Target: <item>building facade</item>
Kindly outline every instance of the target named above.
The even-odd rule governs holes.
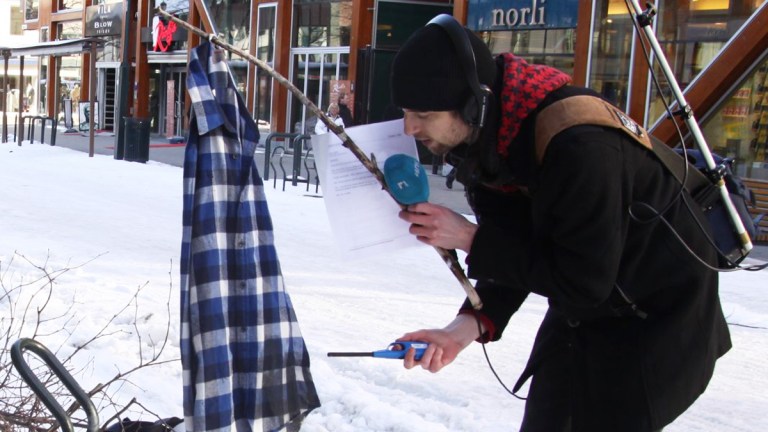
[[[679,141],[674,121],[668,120],[664,105],[675,103],[657,61],[650,68],[647,58],[654,56],[652,49],[641,42],[633,25],[637,11],[624,0],[468,0],[440,1],[344,0],[123,0],[118,2],[85,0],[21,0],[26,32],[36,32],[40,41],[89,36],[105,38],[106,46],[96,61],[100,128],[119,128],[121,117],[149,118],[152,132],[171,138],[183,135],[188,110],[185,85],[187,50],[201,41],[156,12],[162,8],[265,62],[289,80],[322,109],[344,97],[359,124],[394,118],[398,112],[389,103],[388,67],[399,46],[416,29],[439,13],[451,13],[480,35],[495,53],[511,51],[533,62],[551,65],[572,75],[575,83],[598,91],[670,144]],[[762,0],[659,0],[650,24],[674,76],[693,108],[711,150],[734,158],[739,175],[768,180],[768,162],[765,149],[768,138],[768,29],[768,9]],[[267,73],[236,54],[227,53],[235,80],[262,132],[311,133],[315,117]],[[57,100],[72,95],[75,84],[88,83],[85,59],[76,56],[38,60],[40,107],[54,115]]]
[[[0,86],[0,111],[16,115],[20,112],[36,112],[38,104],[34,84],[37,80],[37,59],[29,59],[26,63],[27,72],[23,82],[19,80],[20,62],[18,58],[8,58],[7,71],[4,60],[0,63],[2,79]],[[26,34],[23,30],[24,14],[18,0],[0,0],[0,45],[23,45],[37,42],[32,34]]]
[[[572,75],[576,83],[595,89],[671,145],[679,142],[675,125],[683,122],[669,120],[665,105],[672,105],[671,112],[675,112],[675,98],[651,47],[641,43],[633,24],[646,7],[623,0],[595,0],[588,2],[573,0],[468,0],[465,13],[467,26],[482,35],[494,53],[511,51],[532,62],[548,64]],[[669,71],[679,86],[684,89],[708,145],[714,152],[733,158],[739,175],[768,180],[768,161],[765,150],[768,126],[766,69],[768,65],[768,35],[765,31],[768,10],[764,1],[748,0],[658,0],[651,18],[652,33],[669,64]],[[691,140],[686,127],[682,127],[687,143]]]

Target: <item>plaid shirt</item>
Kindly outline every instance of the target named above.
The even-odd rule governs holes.
[[[254,156],[259,133],[232,81],[225,58],[207,42],[191,52],[187,84],[193,107],[184,166],[183,237],[181,255],[181,357],[183,369],[185,426],[187,431],[273,431],[300,422],[307,413],[320,405],[309,369],[310,361],[289,296],[285,291],[279,263],[273,241],[272,223]]]

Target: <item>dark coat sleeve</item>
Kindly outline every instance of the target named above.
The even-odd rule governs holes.
[[[626,227],[626,211],[625,198],[628,176],[622,158],[620,134],[589,129],[589,133],[560,134],[552,140],[540,170],[536,189],[532,191],[531,216],[530,225],[513,229],[505,229],[498,224],[481,222],[467,260],[469,277],[480,280],[490,280],[517,287],[521,287],[555,301],[581,307],[594,307],[607,299],[616,281]]]
[[[469,192],[479,225],[478,235],[483,236],[482,246],[473,252],[475,259],[491,266],[504,265],[504,257],[495,253],[506,248],[512,240],[521,245],[530,245],[531,203],[530,197],[520,192],[506,193],[481,186],[473,186]],[[500,338],[511,316],[517,311],[530,292],[522,286],[499,282],[491,277],[478,279],[475,287],[483,303],[481,316],[488,331],[483,337],[482,341],[494,341]],[[467,299],[460,309],[463,314],[472,311],[472,304]]]
[[[526,370],[541,381],[549,377],[539,369],[542,365],[574,367],[573,386],[551,382],[554,394],[573,390],[574,430],[656,430],[671,422],[702,393],[713,373],[716,360],[731,347],[728,330],[719,302],[717,274],[699,261],[716,264],[714,249],[705,238],[708,225],[700,210],[652,153],[618,132],[593,126],[579,126],[565,130],[551,141],[530,192],[530,222],[507,212],[507,218],[522,225],[500,223],[501,218],[479,218],[479,227],[467,258],[468,276],[479,281],[492,281],[494,286],[537,293],[548,298],[550,308],[543,320]],[[645,315],[614,315],[615,292],[620,289]],[[506,312],[489,308],[488,318],[501,328],[520,305],[509,299]]]

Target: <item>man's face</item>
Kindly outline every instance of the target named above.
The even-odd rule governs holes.
[[[455,147],[467,140],[471,132],[471,128],[456,111],[435,111],[423,112],[404,109],[404,132],[418,140],[434,154],[439,155],[445,154]]]

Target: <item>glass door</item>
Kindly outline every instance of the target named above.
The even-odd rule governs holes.
[[[168,138],[183,136],[183,114],[185,109],[184,105],[186,89],[186,68],[182,66],[171,65],[169,66],[163,66],[161,70],[161,76],[159,88],[156,89],[160,96],[157,116],[159,125],[158,131],[163,134]]]
[[[313,103],[326,113],[329,103],[337,103],[340,93],[348,92],[349,86],[348,71],[349,47],[329,47],[325,48],[296,48],[292,50],[291,61],[291,73],[292,81]],[[298,100],[289,94],[288,109],[289,131],[305,134],[314,134],[314,128],[318,118]]]

